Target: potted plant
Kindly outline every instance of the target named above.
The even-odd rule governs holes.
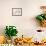
[[[46,6],[42,6],[40,7],[42,10],[42,14],[36,16],[36,19],[39,20],[40,23],[42,27],[46,27]]]
[[[9,43],[11,41],[12,36],[17,36],[18,31],[17,30],[15,26],[6,26],[5,33],[8,38],[8,39],[10,39],[8,40]],[[10,41],[9,40],[10,40]]]

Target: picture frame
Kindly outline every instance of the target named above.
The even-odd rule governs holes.
[[[22,8],[12,8],[12,16],[22,16]]]

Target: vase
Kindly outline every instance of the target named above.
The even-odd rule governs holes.
[[[13,42],[9,39],[7,39],[7,43],[10,44]]]
[[[13,41],[18,37],[16,36],[12,36],[11,41],[12,39],[12,44],[16,43]]]
[[[46,27],[46,20],[43,20],[41,23],[42,28],[43,27]]]

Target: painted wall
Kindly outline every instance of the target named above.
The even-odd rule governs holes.
[[[3,33],[4,34],[4,30],[6,25],[15,25],[17,27],[18,31],[19,31],[18,36],[21,36],[23,34],[24,36],[31,36],[31,34],[36,33],[36,29],[40,29],[41,28],[42,29],[41,27],[39,27],[38,23],[36,22],[35,17],[36,15],[41,13],[41,11],[39,7],[42,5],[46,5],[46,0],[0,0],[0,34],[2,34]],[[12,8],[22,8],[22,16],[12,16]],[[43,28],[44,29],[44,28]],[[46,29],[45,30],[46,30]]]

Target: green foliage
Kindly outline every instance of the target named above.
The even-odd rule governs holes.
[[[5,28],[6,32],[5,31],[6,37],[7,35],[10,39],[12,36],[16,36],[18,32],[15,26],[6,26],[6,30]]]
[[[43,19],[43,17],[41,16],[37,16],[36,19],[39,19],[37,20],[42,21]]]
[[[43,14],[36,16],[36,19],[40,21],[44,21],[42,20],[46,19],[46,14]]]
[[[45,21],[46,19],[46,14],[45,16]]]

